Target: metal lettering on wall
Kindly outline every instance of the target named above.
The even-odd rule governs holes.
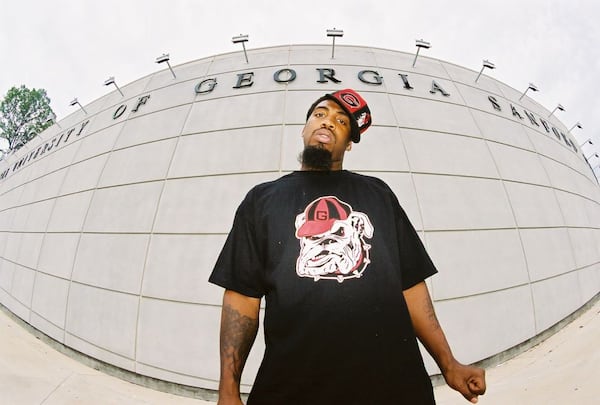
[[[511,103],[509,103],[510,107],[511,115],[520,119],[521,120],[528,118],[531,125],[540,128],[540,121],[547,134],[552,134],[556,137],[558,141],[563,141],[568,147],[572,148],[575,153],[579,152],[575,144],[561,131],[555,127],[549,125],[549,123],[540,117],[535,118],[534,114],[524,109],[522,110],[525,116],[524,118],[518,109]],[[492,105],[493,109],[500,112],[503,111],[501,106],[498,101],[494,96],[490,95],[489,94],[488,99]]]
[[[71,139],[73,132],[77,138],[84,130],[89,123],[89,119],[58,135],[35,150],[29,153],[0,174],[0,180],[5,179],[8,175],[60,145],[64,145]],[[519,109],[509,102],[510,115],[522,121],[527,119],[532,126],[556,137],[558,141],[563,142],[575,152],[579,152],[574,143],[560,130],[552,126],[545,120],[524,109]],[[383,85],[383,76],[376,70],[366,69],[358,72],[357,77],[360,82],[368,85],[379,86]],[[316,83],[333,83],[338,84],[342,83],[342,79],[337,76],[334,68],[316,68],[317,75]],[[277,70],[273,75],[273,82],[281,84],[287,84],[296,80],[298,76],[296,71],[292,68],[287,67]],[[194,90],[197,95],[205,95],[213,92],[217,86],[218,80],[215,76],[201,80],[194,86]],[[254,72],[237,72],[233,89],[250,88],[254,83]],[[430,94],[438,94],[444,97],[450,97],[450,93],[443,88],[434,78],[429,89]],[[401,81],[404,89],[408,91],[415,90],[409,79],[409,75],[405,73],[397,73],[397,80]],[[150,94],[138,97],[131,112],[135,113],[150,100]],[[127,104],[121,104],[115,110],[112,115],[113,120],[121,118],[128,109]],[[499,101],[492,94],[487,97],[494,111],[500,112],[504,111]]]
[[[562,132],[556,128],[551,126],[543,119],[526,110],[522,109],[523,115],[511,102],[510,107],[511,114],[521,120],[528,119],[531,125],[539,129],[541,123],[546,133],[555,135],[558,141],[562,141],[576,153],[579,153],[576,145]],[[369,69],[358,71],[357,78],[363,83],[371,85],[378,86],[383,84],[383,78],[378,71]],[[273,80],[277,83],[287,84],[293,82],[298,76],[296,71],[292,68],[284,68],[276,71],[273,75]],[[316,68],[318,75],[317,83],[326,83],[331,82],[337,84],[342,83],[342,80],[336,76],[336,71],[332,68]],[[195,86],[195,92],[200,95],[210,93],[215,89],[218,81],[216,77],[212,77],[203,80]],[[232,88],[237,89],[247,87],[251,87],[254,83],[254,72],[246,72],[237,74],[236,84]],[[434,78],[431,82],[429,93],[434,94],[439,94],[445,97],[450,97],[450,93],[445,90]],[[408,74],[402,73],[397,73],[403,84],[403,88],[407,90],[414,90],[414,88],[410,83]],[[492,105],[493,109],[499,112],[503,111],[501,106],[496,98],[492,95],[488,95],[488,99]]]
[[[48,152],[77,138],[83,133],[90,121],[89,119],[57,135],[43,145],[25,155],[11,166],[10,166],[0,174],[0,180],[4,179],[11,173],[13,173],[30,162],[34,161]],[[146,104],[150,97],[150,95],[145,95],[138,98],[132,111],[134,113],[138,111],[140,107]],[[127,109],[127,105],[123,104],[123,105],[118,106],[113,115],[113,119],[116,119],[122,116]]]

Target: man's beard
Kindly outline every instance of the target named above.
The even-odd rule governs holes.
[[[326,171],[331,170],[333,161],[332,154],[330,151],[319,146],[315,146],[307,145],[299,157],[300,162],[304,168],[315,170],[322,170]]]

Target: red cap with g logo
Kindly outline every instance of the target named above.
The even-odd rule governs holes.
[[[357,130],[357,134],[353,130],[352,137],[353,142],[358,143],[360,140],[360,135],[365,131],[366,131],[371,124],[371,115],[370,110],[366,102],[357,92],[352,89],[345,89],[329,94],[330,98],[334,99],[337,103],[349,113],[350,117],[355,119]]]
[[[318,235],[326,232],[331,229],[334,222],[338,220],[346,220],[352,211],[351,207],[345,203],[332,196],[328,196],[319,198],[308,205],[305,211],[305,222],[297,231],[297,237],[302,237]]]

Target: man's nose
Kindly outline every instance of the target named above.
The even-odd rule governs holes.
[[[332,120],[328,118],[324,118],[322,123],[321,124],[322,127],[327,128],[333,129],[334,128],[334,124]]]

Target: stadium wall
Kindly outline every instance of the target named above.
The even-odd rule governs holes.
[[[600,291],[600,186],[573,137],[559,119],[526,95],[484,74],[475,83],[476,71],[421,55],[413,68],[414,54],[367,47],[337,46],[334,60],[329,45],[290,45],[248,51],[249,64],[241,52],[213,56],[174,67],[175,79],[168,68],[137,80],[93,102],[54,125],[0,163],[0,303],[29,324],[64,345],[127,371],[185,385],[213,389],[218,385],[218,333],[222,290],[206,281],[231,225],[236,206],[252,186],[298,169],[297,157],[301,149],[301,132],[308,106],[323,93],[349,87],[359,90],[372,108],[373,126],[345,158],[346,169],[383,178],[394,190],[440,271],[428,281],[438,315],[457,357],[464,362],[475,362],[503,352],[538,335],[580,308]],[[263,351],[261,330],[243,377],[243,390],[249,390]],[[429,372],[439,372],[430,357],[425,357]]]

